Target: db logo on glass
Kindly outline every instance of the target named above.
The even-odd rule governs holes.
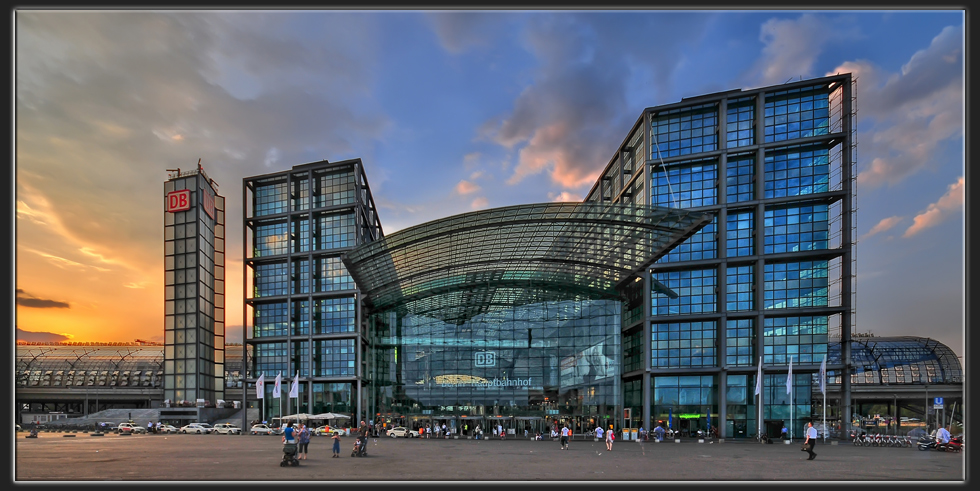
[[[167,198],[167,211],[171,213],[181,211],[185,211],[191,209],[190,198],[191,190],[180,190],[168,193]]]
[[[475,367],[491,367],[495,366],[495,352],[476,352],[475,355]]]

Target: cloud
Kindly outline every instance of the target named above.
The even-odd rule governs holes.
[[[16,289],[16,304],[24,307],[45,309],[50,308],[70,308],[70,304],[66,302],[38,298],[25,292],[23,289]]]
[[[893,216],[881,220],[868,232],[859,238],[859,241],[885,231],[889,230],[898,224],[904,217],[897,216]]]
[[[469,194],[477,191],[482,188],[478,185],[473,183],[466,180],[462,180],[455,186],[455,192],[461,195]]]
[[[928,228],[936,226],[946,220],[949,216],[962,210],[964,202],[964,193],[965,181],[964,177],[959,177],[957,181],[949,186],[946,193],[936,202],[929,205],[927,209],[914,217],[912,226],[907,229],[902,236],[908,238]]]
[[[458,54],[472,47],[490,46],[493,31],[497,29],[504,20],[504,15],[484,12],[434,12],[426,15],[439,39],[441,46],[450,53]]]
[[[488,205],[488,199],[485,197],[478,197],[471,202],[471,208],[475,210],[481,209],[485,209]]]
[[[862,60],[844,63],[830,73],[852,72],[857,80],[857,103],[862,121],[872,125],[871,131],[864,131],[861,138],[862,160],[870,162],[869,166],[858,173],[858,185],[874,188],[887,184],[894,185],[922,170],[932,168],[943,160],[935,158],[941,143],[963,137],[963,33],[961,28],[947,27],[933,39],[929,47],[915,53],[902,68],[901,73],[888,73],[870,62]]]
[[[59,334],[47,332],[35,332],[23,330],[18,327],[15,330],[16,341],[35,342],[53,342],[70,341],[74,336],[65,333]]]
[[[812,75],[813,68],[825,45],[833,41],[844,42],[856,38],[859,34],[842,26],[840,19],[831,19],[826,16],[807,13],[795,19],[770,19],[760,26],[759,40],[764,44],[760,58],[748,73],[749,77],[755,79],[759,85],[773,85],[787,82],[791,78],[796,79],[800,77],[806,78]]]
[[[265,167],[270,167],[274,164],[279,161],[280,157],[280,152],[276,147],[272,147],[267,151],[264,163]]]
[[[557,193],[553,192],[548,192],[548,198],[555,202],[579,202],[583,200],[582,196],[577,194],[566,191],[562,191]]]

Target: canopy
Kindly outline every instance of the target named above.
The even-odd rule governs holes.
[[[318,419],[316,420],[322,419],[326,420],[335,419],[348,419],[351,417],[341,414],[334,413],[330,412],[322,413],[310,416],[309,419]]]
[[[281,419],[284,420],[302,420],[315,419],[310,414],[306,413],[297,413],[297,414],[282,416]]]
[[[621,298],[616,286],[630,281],[681,242],[708,224],[713,216],[709,213],[636,204],[625,205],[602,202],[544,203],[496,208],[452,216],[404,229],[379,240],[356,247],[341,256],[345,265],[369,304],[377,311],[398,307],[413,314],[439,318],[446,322],[461,325],[471,318],[487,312],[541,301],[538,291],[578,293],[594,298]],[[654,290],[674,293],[661,285],[653,284]]]

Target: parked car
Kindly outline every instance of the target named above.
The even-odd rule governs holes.
[[[404,427],[394,427],[388,430],[388,436],[394,438],[401,437],[406,438],[417,438],[419,435],[417,430],[409,430]]]
[[[159,426],[158,432],[161,433],[174,434],[179,432],[178,428],[172,425],[168,424],[163,424]]]
[[[116,429],[121,433],[146,433],[146,428],[140,425],[133,423],[120,423]]]
[[[210,434],[213,429],[208,423],[191,423],[180,428],[180,433],[185,434],[189,433],[200,434]]]
[[[250,429],[250,433],[253,435],[258,435],[262,434],[267,435],[274,435],[278,434],[278,429],[270,427],[265,424],[255,424]]]
[[[328,426],[322,426],[314,429],[314,434],[320,436],[332,436],[333,434],[337,434],[342,436],[346,435],[346,430],[339,428],[332,428]]]
[[[241,434],[241,428],[231,423],[218,423],[213,428],[213,434],[232,434],[237,435]]]

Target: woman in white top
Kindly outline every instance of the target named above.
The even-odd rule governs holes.
[[[608,451],[612,451],[612,446],[614,439],[614,433],[613,429],[611,429],[606,432],[605,440],[606,446]]]

